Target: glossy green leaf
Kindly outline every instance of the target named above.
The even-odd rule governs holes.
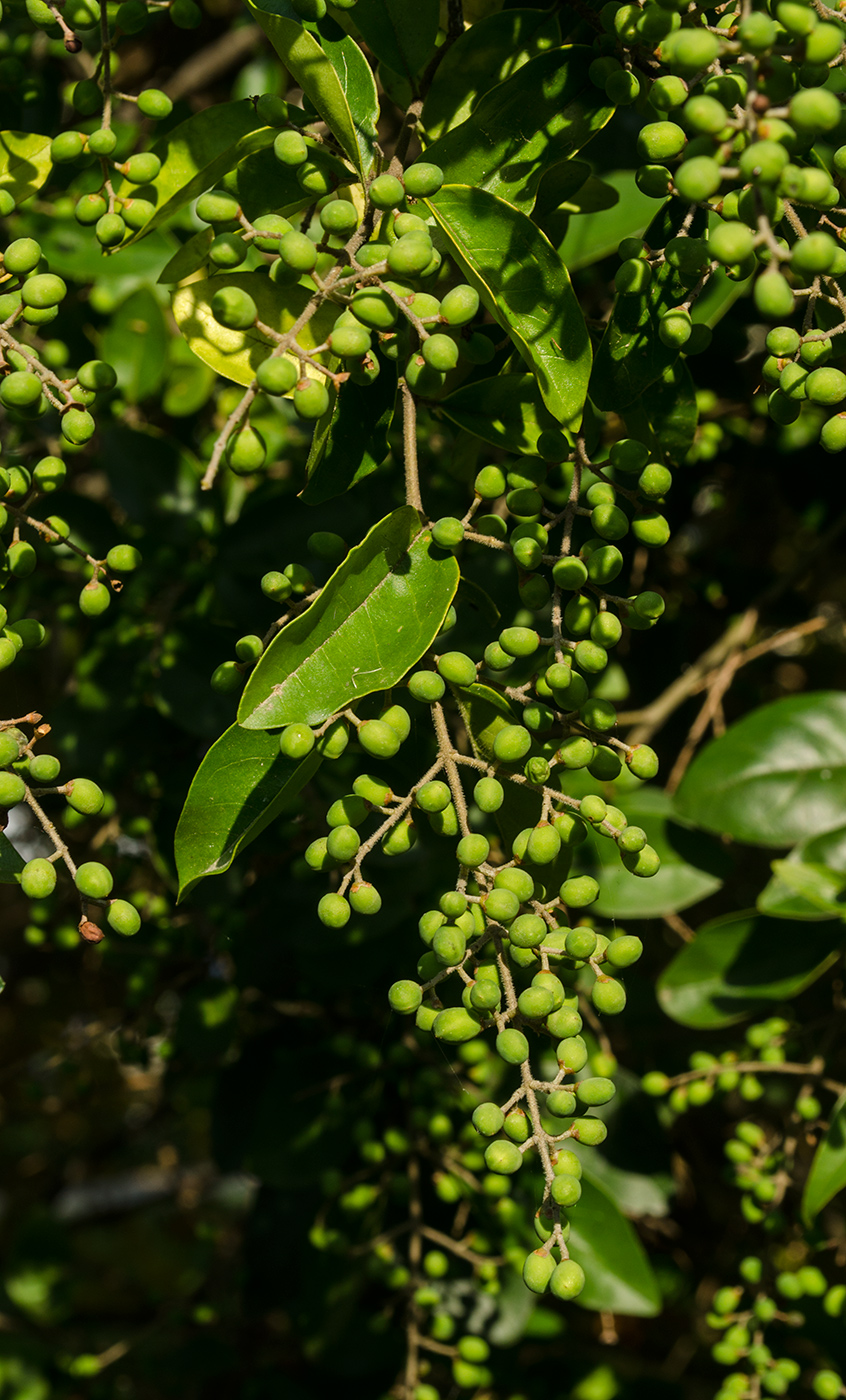
[[[616,252],[623,238],[641,236],[653,220],[660,205],[640,192],[635,183],[632,171],[623,170],[603,173],[603,181],[618,192],[619,199],[615,205],[594,213],[582,215],[570,221],[566,234],[559,246],[559,254],[570,271],[588,266]],[[554,178],[558,171],[552,170],[541,185],[538,198],[543,194],[545,181]]]
[[[415,509],[405,505],[374,526],[361,544],[352,549],[307,611],[287,624],[270,644],[250,676],[239,707],[238,722],[250,729],[265,729],[293,722],[320,723],[355,699],[392,686],[418,661],[437,635],[458,586],[459,570],[455,558],[434,549]]]
[[[238,852],[258,836],[310,779],[322,761],[316,749],[298,764],[280,756],[278,736],[244,729],[234,723],[209,749],[192,781],[176,830],[175,849],[180,901],[203,877],[227,871]]]
[[[775,847],[787,845],[842,824],[846,801],[846,694],[826,690],[783,699],[757,709],[729,728],[726,734],[710,743],[692,762],[675,796],[675,806],[684,819],[708,830],[725,833],[750,844]]]
[[[372,113],[367,117],[366,79],[361,66],[367,64],[357,45],[347,37],[332,40],[334,57],[332,62],[314,33],[307,29],[288,0],[247,0],[247,8],[267,36],[284,65],[329,127],[343,151],[363,177],[369,173],[374,159],[373,140],[364,128],[372,128]]]
[[[358,31],[373,54],[396,73],[412,81],[428,63],[434,52],[439,20],[439,0],[416,0],[410,5],[407,0],[357,0],[352,18]]]
[[[817,1147],[805,1185],[802,1201],[802,1218],[809,1227],[824,1207],[840,1192],[846,1187],[846,1092],[839,1098],[832,1112],[827,1131]]]
[[[110,320],[101,344],[101,355],[116,371],[121,392],[129,403],[138,403],[156,391],[161,383],[167,368],[168,330],[161,308],[153,292],[146,288],[140,288],[119,307]]]
[[[696,324],[703,324],[712,328],[728,313],[737,300],[743,296],[750,290],[754,276],[738,281],[730,278],[724,268],[718,268],[709,278],[702,292],[691,307],[691,319]]]
[[[18,204],[32,196],[44,185],[52,170],[51,137],[30,132],[2,131],[0,135],[0,189],[7,190]]]
[[[487,92],[510,77],[536,55],[558,44],[560,40],[558,16],[546,10],[521,8],[486,16],[471,25],[449,49],[441,60],[424,103],[421,124],[430,142],[464,121]]]
[[[534,376],[526,374],[507,374],[492,378],[478,380],[455,391],[437,403],[437,411],[467,431],[492,445],[517,454],[532,454],[536,451],[537,439],[541,432],[557,425],[542,403]]]
[[[576,425],[581,421],[590,373],[591,347],[585,323],[566,270],[553,247],[527,216],[487,191],[460,185],[447,185],[429,203],[461,269],[480,294],[488,310],[507,331],[536,376],[544,404],[560,423]]]
[[[351,379],[341,386],[324,418],[317,424],[306,466],[306,483],[299,496],[309,505],[320,504],[346,492],[377,469],[389,452],[388,435],[395,408],[397,384],[396,363],[382,360],[378,377],[371,385],[358,385]]]
[[[302,190],[296,177],[296,170],[280,163],[276,158],[271,145],[266,145],[240,159],[235,171],[235,192],[245,212],[253,220],[267,213],[276,213],[292,219],[296,213],[308,207],[311,196]]]
[[[309,291],[298,285],[283,288],[258,271],[241,273],[224,273],[212,278],[191,282],[174,292],[172,302],[174,318],[192,351],[216,372],[243,385],[252,383],[257,365],[271,352],[272,343],[253,327],[243,331],[231,330],[218,323],[212,314],[211,303],[215,292],[222,286],[235,286],[246,290],[256,303],[260,320],[282,333],[290,329],[309,301]],[[308,351],[323,343],[337,316],[337,308],[325,303],[299,333],[297,339],[301,347]]]
[[[630,434],[644,442],[660,461],[664,453],[669,453],[673,460],[682,460],[694,442],[698,418],[695,386],[688,363],[681,357],[662,372],[625,411],[626,426]]]
[[[694,941],[679,951],[659,978],[658,999],[667,1015],[689,1027],[707,1029],[731,1025],[766,1007],[768,1003],[796,996],[818,978],[836,959],[846,939],[842,923],[828,922],[797,928],[796,923],[762,916],[750,910],[721,917],[700,928]]]
[[[474,581],[462,576],[459,586],[459,602],[466,605],[479,615],[485,626],[498,632],[501,628],[502,622],[500,610],[488,592]]]
[[[178,283],[188,278],[201,269],[205,268],[208,261],[208,253],[215,234],[209,226],[198,231],[182,244],[169,260],[157,278],[157,282],[166,286]]]
[[[552,49],[530,60],[511,77],[482,97],[467,120],[429,147],[425,156],[443,168],[449,183],[485,190],[529,213],[545,170],[577,153],[609,120],[615,109],[587,76],[593,53],[582,47]]]
[[[669,1214],[669,1198],[673,1189],[672,1178],[659,1173],[649,1175],[624,1169],[613,1164],[595,1148],[583,1146],[574,1141],[567,1145],[579,1158],[582,1164],[583,1178],[594,1183],[612,1197],[622,1213],[633,1220],[646,1215],[660,1218]]]
[[[318,27],[321,46],[333,67],[340,83],[357,137],[360,160],[355,163],[365,174],[373,168],[377,136],[377,124],[380,109],[379,96],[371,67],[358,44],[344,32],[334,19],[326,15]]]
[[[0,883],[14,884],[18,882],[18,877],[26,863],[4,834],[0,832]]]
[[[272,143],[277,133],[274,128],[263,125],[256,116],[254,102],[245,100],[211,106],[191,116],[160,138],[152,148],[162,161],[161,170],[151,186],[156,192],[156,211],[153,217],[133,239],[141,239],[168,219],[179,209],[216,184],[247,155]],[[125,185],[117,192],[125,194],[134,187]]]
[[[618,794],[617,801],[631,825],[641,826],[647,833],[649,842],[661,856],[661,868],[654,876],[644,879],[632,874],[624,867],[615,842],[592,833],[576,852],[578,869],[595,875],[601,886],[599,899],[593,907],[600,916],[608,918],[651,918],[687,908],[717,891],[722,885],[726,859],[718,844],[700,833],[692,834],[671,821],[672,805],[670,797],[658,787],[645,787]]]
[[[583,1267],[586,1277],[586,1286],[576,1301],[583,1308],[598,1311],[603,1310],[629,1316],[656,1316],[661,1308],[660,1292],[652,1267],[633,1226],[619,1210],[612,1196],[596,1183],[583,1178],[581,1199],[569,1215],[571,1230],[568,1247],[571,1256]]]
[[[775,917],[816,920],[842,915],[846,910],[839,896],[846,882],[846,825],[802,842],[792,850],[786,860],[772,862],[773,876],[756,901],[759,911]]]

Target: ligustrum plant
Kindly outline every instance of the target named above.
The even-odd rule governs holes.
[[[0,27],[0,532],[0,879],[5,887],[12,1168],[0,1359],[0,1397],[335,1396],[340,1383],[376,1400],[605,1400],[657,1390],[727,1400],[844,1395],[846,1108],[841,958],[846,867],[840,452],[846,448],[846,19],[821,0],[616,3],[486,0],[12,1]],[[686,728],[678,714],[695,694],[705,698]]]

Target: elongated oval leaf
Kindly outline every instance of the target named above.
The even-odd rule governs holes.
[[[175,849],[180,901],[205,876],[224,873],[240,850],[253,841],[310,779],[322,761],[316,749],[298,764],[280,756],[278,736],[247,730],[234,723],[207,752],[192,782],[176,830]]]
[[[288,331],[309,301],[309,292],[298,285],[282,288],[260,272],[222,274],[193,282],[175,290],[172,305],[175,320],[192,351],[220,375],[246,386],[253,380],[258,364],[270,354],[273,344],[259,331],[252,327],[244,331],[231,330],[221,325],[213,316],[211,302],[217,290],[225,286],[235,286],[247,291],[256,303],[260,320],[274,329],[283,332]],[[306,351],[322,344],[336,317],[337,310],[326,303],[297,335],[298,342]],[[311,375],[316,378],[320,372],[312,368]]]
[[[110,322],[103,338],[101,350],[117,373],[122,393],[130,403],[136,404],[157,390],[166,371],[169,333],[162,310],[153,292],[147,288],[140,288],[119,307]]]
[[[727,833],[749,844],[774,847],[785,846],[842,824],[846,800],[846,695],[838,692],[817,692],[784,699],[762,707],[730,727],[726,734],[709,744],[691,764],[675,796],[675,806],[683,818],[708,830]]]
[[[248,99],[210,107],[189,117],[157,141],[153,149],[162,161],[161,171],[151,184],[156,193],[156,212],[131,242],[143,237],[169,218],[178,210],[215,184],[244,157],[271,144],[277,133],[275,129],[265,125],[257,118],[254,103]],[[117,193],[132,194],[134,187],[125,182]]]
[[[556,425],[541,400],[534,376],[527,374],[505,374],[500,376],[476,381],[457,390],[438,402],[437,411],[472,434],[493,445],[518,454],[535,454],[539,433]]]
[[[615,109],[587,76],[593,51],[580,46],[551,49],[530,60],[512,76],[482,97],[466,121],[430,146],[425,155],[444,170],[449,183],[483,189],[528,212],[532,206],[545,170],[577,153],[609,120]]]
[[[556,45],[560,40],[558,17],[546,10],[522,8],[488,15],[471,25],[442,58],[424,103],[421,121],[429,140],[433,141],[465,120],[483,95],[512,75],[538,53]]]
[[[551,244],[526,216],[489,192],[462,185],[448,185],[429,204],[460,266],[496,320],[505,328],[536,375],[545,406],[561,423],[578,425],[583,412],[591,366],[591,347],[585,323],[565,268]]]
[[[415,0],[411,5],[408,0],[357,0],[352,20],[368,47],[377,58],[395,72],[412,81],[428,62],[434,51],[438,31],[439,11],[439,0]]]
[[[378,377],[373,384],[360,385],[349,379],[336,394],[325,418],[318,423],[306,466],[306,485],[299,495],[308,505],[320,504],[349,490],[376,470],[386,457],[389,449],[388,435],[394,411],[397,387],[396,363],[382,360]]]
[[[716,843],[698,833],[692,837],[670,821],[672,806],[670,797],[658,788],[647,787],[618,795],[618,800],[630,824],[646,829],[649,841],[661,857],[661,867],[654,877],[645,879],[634,876],[623,865],[615,843],[592,833],[576,851],[578,868],[595,875],[600,883],[600,896],[594,908],[601,916],[611,918],[650,918],[686,908],[709,896],[721,887],[726,857]]]
[[[682,460],[694,442],[698,418],[698,412],[694,382],[687,362],[681,359],[666,368],[625,410],[625,419],[628,432],[646,444],[657,457],[667,452],[675,460]]]
[[[360,545],[352,549],[309,609],[282,629],[263,655],[249,679],[239,707],[238,721],[248,729],[265,729],[294,722],[319,723],[358,697],[393,686],[427,649],[438,633],[458,585],[459,572],[456,560],[433,549],[430,534],[422,530],[417,510],[405,505],[376,524]]]
[[[836,959],[846,940],[843,923],[829,922],[804,926],[800,931],[794,923],[758,915],[754,909],[721,917],[700,928],[694,941],[681,949],[665,970],[658,981],[658,998],[665,1012],[675,1020],[694,1028],[715,1028],[734,1024],[771,1002],[795,996],[817,979]]]
[[[321,46],[333,67],[340,83],[356,133],[359,155],[358,168],[367,174],[373,166],[377,139],[377,123],[380,109],[379,96],[372,70],[358,44],[348,37],[334,19],[326,15],[318,26]]]
[[[824,1206],[846,1187],[846,1092],[838,1100],[832,1113],[828,1130],[817,1148],[804,1189],[802,1203],[802,1215],[806,1224],[810,1226]]]
[[[637,189],[632,171],[621,170],[603,174],[603,180],[618,192],[619,201],[612,207],[571,219],[565,236],[559,247],[559,254],[570,271],[588,266],[617,251],[620,242],[627,237],[642,235],[654,218],[659,205]],[[545,180],[541,185],[538,196],[539,202],[544,193]],[[554,169],[546,179],[550,180],[558,173]]]
[[[633,1226],[619,1210],[613,1198],[595,1182],[583,1179],[581,1199],[570,1214],[571,1231],[568,1246],[569,1253],[584,1269],[587,1282],[577,1301],[580,1306],[590,1310],[604,1310],[631,1316],[656,1316],[661,1307],[660,1293],[652,1267]]]
[[[842,826],[802,842],[792,850],[786,860],[772,862],[773,876],[757,900],[758,911],[775,917],[805,920],[817,920],[844,915],[846,911],[841,892],[846,882],[846,826]]]
[[[0,136],[0,188],[9,192],[17,204],[27,199],[43,186],[52,170],[51,145],[50,137],[35,133],[11,131],[1,131]]]
[[[344,152],[363,178],[368,174],[374,159],[374,138],[369,137],[361,99],[365,78],[361,66],[367,64],[356,44],[350,39],[336,40],[335,66],[313,33],[303,27],[302,21],[288,0],[247,0],[248,9],[267,36],[281,60],[335,136]],[[352,106],[356,106],[357,118],[353,116]],[[338,74],[346,68],[344,79]]]

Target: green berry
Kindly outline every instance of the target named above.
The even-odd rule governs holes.
[[[384,174],[375,178],[370,185],[368,192],[370,200],[377,209],[384,210],[395,208],[403,201],[405,192],[402,183],[395,176]]]
[[[549,1290],[557,1299],[568,1301],[578,1296],[585,1287],[586,1280],[584,1272],[581,1267],[573,1259],[567,1259],[558,1264],[551,1275],[549,1282]]]
[[[494,754],[501,763],[514,764],[519,762],[526,757],[531,746],[531,733],[521,725],[505,725],[496,734],[494,740]]]
[[[68,804],[76,811],[86,815],[95,815],[101,811],[105,801],[103,792],[97,784],[87,779],[74,779],[68,784],[67,799]]]
[[[490,1171],[503,1175],[511,1175],[518,1171],[523,1163],[523,1155],[516,1144],[507,1140],[497,1140],[489,1144],[485,1151],[485,1163]]]
[[[137,933],[141,925],[140,914],[134,906],[125,900],[114,899],[110,901],[107,913],[107,920],[111,928],[116,932],[124,936],[132,936]]]
[[[20,874],[20,882],[23,893],[29,897],[38,899],[48,897],[55,888],[57,879],[55,867],[47,859],[37,858],[27,862]]]
[[[626,1002],[626,994],[623,985],[615,979],[605,977],[597,979],[591,991],[591,999],[595,1008],[602,1013],[609,1014],[618,1014],[624,1009]]]
[[[345,926],[349,920],[351,915],[350,906],[344,897],[334,893],[326,893],[318,903],[317,911],[318,917],[321,923],[330,928],[340,928]]]
[[[416,1012],[422,1001],[422,992],[418,983],[408,980],[403,980],[394,983],[389,990],[388,997],[392,1009],[402,1015],[409,1015]]]
[[[282,756],[298,761],[306,757],[313,749],[315,742],[315,736],[313,731],[307,724],[295,723],[286,727],[282,732],[279,739],[279,748]]]
[[[455,651],[445,653],[438,658],[436,663],[438,671],[445,681],[464,688],[474,683],[476,679],[476,665],[465,653]]]
[[[460,840],[456,849],[456,858],[460,864],[471,868],[482,864],[487,860],[490,850],[490,844],[485,836],[478,834],[469,834]]]
[[[76,887],[83,896],[96,899],[105,899],[110,895],[113,885],[113,879],[107,868],[99,862],[92,861],[84,863],[78,867],[75,879]]]

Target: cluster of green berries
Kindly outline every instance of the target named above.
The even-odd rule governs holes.
[[[327,13],[327,0],[291,0],[292,7],[304,23],[311,22],[319,22]],[[352,10],[357,0],[329,0],[329,4],[333,8],[341,10]]]
[[[692,320],[692,305],[714,272],[721,268],[736,282],[754,279],[753,296],[761,316],[782,323],[807,308],[802,331],[780,324],[772,334],[765,374],[768,412],[778,426],[798,420],[804,403],[836,409],[846,398],[846,374],[827,363],[835,344],[824,334],[835,327],[827,311],[823,322],[815,315],[819,299],[842,297],[839,281],[846,272],[843,180],[846,170],[842,101],[830,73],[842,61],[846,30],[829,11],[824,16],[802,0],[786,0],[712,23],[710,14],[655,0],[644,5],[608,3],[600,11],[603,27],[589,71],[591,79],[617,106],[643,96],[655,113],[639,132],[637,184],[644,194],[661,201],[671,195],[710,214],[708,223],[688,223],[663,249],[647,249],[631,238],[621,244],[617,289],[620,297],[650,299],[662,270],[669,267],[671,282],[663,284],[658,336],[666,346],[690,355],[708,347],[710,331]],[[846,418],[839,414],[823,423],[821,443],[830,453],[846,448]],[[816,142],[833,148],[825,161],[816,159]],[[649,64],[638,68],[644,45],[651,51]]]
[[[776,1357],[764,1339],[767,1328],[775,1323],[801,1329],[807,1321],[802,1313],[789,1309],[789,1305],[804,1297],[821,1300],[824,1312],[833,1319],[842,1316],[846,1299],[846,1284],[830,1286],[820,1268],[810,1264],[777,1273],[770,1291],[762,1285],[764,1267],[761,1258],[749,1255],[740,1262],[741,1285],[721,1287],[713,1297],[707,1320],[712,1329],[722,1334],[712,1348],[712,1355],[719,1364],[731,1367],[745,1364],[749,1370],[735,1370],[723,1381],[715,1400],[751,1400],[762,1393],[776,1397],[784,1396],[802,1374],[803,1366],[794,1357]],[[817,1370],[811,1381],[811,1388],[819,1400],[838,1400],[846,1391],[841,1375],[832,1370]]]
[[[192,0],[172,0],[162,5],[157,4],[149,8],[143,0],[122,0],[115,10],[112,43],[117,44],[121,36],[132,36],[142,32],[151,18],[166,10],[175,26],[184,29],[194,29],[202,22],[202,9]],[[66,0],[61,10],[62,18],[70,30],[84,32],[99,27],[101,21],[99,0]],[[57,22],[55,10],[41,0],[26,0],[26,12],[31,22],[45,31],[50,38],[61,39],[64,32]],[[77,53],[82,44],[77,40],[75,46],[65,37],[65,48]]]
[[[61,762],[55,755],[33,752],[44,731],[36,728],[29,740],[22,729],[11,722],[3,721],[0,725],[0,816],[21,803],[30,795],[40,803],[44,796],[64,796],[71,821],[96,815],[103,810],[105,797],[98,785],[90,779],[77,778],[61,782]],[[98,861],[89,861],[75,868],[74,882],[83,902],[84,919],[87,920],[87,901],[92,901],[104,907],[109,925],[116,932],[129,936],[139,931],[140,919],[137,909],[126,900],[111,898],[113,879],[107,867]],[[62,854],[58,849],[52,858],[37,857],[26,862],[19,876],[21,889],[31,900],[47,899],[54,892],[57,882],[56,866]]]

